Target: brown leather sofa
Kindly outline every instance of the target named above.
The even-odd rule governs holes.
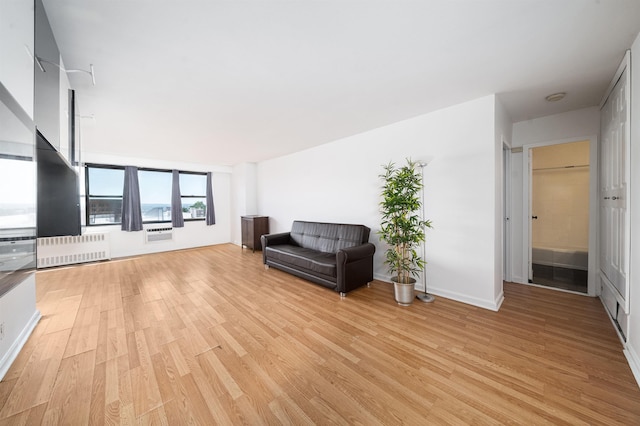
[[[371,229],[363,225],[294,221],[290,232],[264,235],[261,237],[263,260],[266,268],[273,267],[332,289],[345,296],[347,292],[369,283],[373,280],[373,257],[376,247],[368,241]]]

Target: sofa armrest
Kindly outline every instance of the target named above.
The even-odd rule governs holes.
[[[290,241],[290,232],[283,232],[285,233],[270,234],[266,234],[261,236],[261,240],[263,248],[269,245],[288,244]]]
[[[290,232],[283,233],[271,234],[266,234],[261,236],[261,240],[263,259],[263,264],[267,265],[266,264],[266,246],[272,246],[282,244],[288,244],[290,241]]]
[[[342,249],[337,252],[337,262],[344,264],[362,259],[373,256],[375,252],[375,245],[371,243],[367,243],[357,246],[350,247]]]
[[[375,245],[371,243],[367,243],[360,245],[339,250],[336,254],[337,266],[337,283],[336,291],[343,293],[350,291],[373,280],[373,258],[375,251]]]

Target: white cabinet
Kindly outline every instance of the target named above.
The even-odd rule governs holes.
[[[2,379],[22,348],[41,317],[40,313],[36,308],[35,285],[35,274],[32,274],[19,284],[7,292],[0,296],[0,325],[1,329],[0,340],[0,380]]]
[[[33,58],[34,46],[34,0],[1,0],[0,5],[0,81],[33,120],[34,102],[34,63]]]

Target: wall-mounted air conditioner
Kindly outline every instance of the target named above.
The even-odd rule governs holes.
[[[148,228],[144,230],[145,238],[145,243],[151,243],[167,241],[173,241],[173,227],[155,227],[153,228]]]

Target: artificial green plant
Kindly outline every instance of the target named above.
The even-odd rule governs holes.
[[[390,273],[396,277],[395,281],[399,283],[411,283],[411,275],[418,276],[419,272],[423,270],[426,263],[418,254],[417,248],[425,239],[425,229],[432,227],[430,220],[424,220],[421,216],[421,209],[422,205],[421,194],[423,187],[422,175],[416,162],[407,158],[407,164],[401,167],[397,167],[391,162],[384,166],[384,173],[379,176],[383,182],[380,205],[381,225],[379,233],[380,239],[390,245],[385,253],[385,262]]]

